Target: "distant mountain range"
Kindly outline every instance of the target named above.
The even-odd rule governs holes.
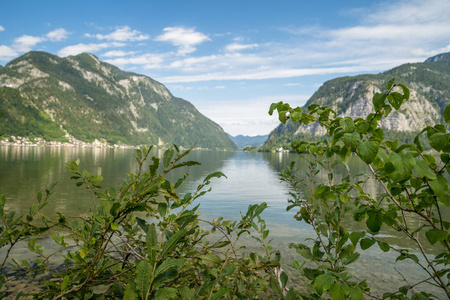
[[[248,136],[241,135],[233,136],[229,135],[230,139],[240,148],[243,148],[249,146],[257,147],[261,147],[267,139],[268,135]]]
[[[41,137],[47,140],[66,140],[75,139],[88,142],[96,139],[113,144],[123,144],[134,145],[145,144],[168,145],[174,143],[180,146],[188,147],[197,142],[197,147],[213,149],[238,149],[220,126],[204,116],[188,101],[173,96],[164,85],[146,76],[123,71],[112,65],[102,62],[95,56],[87,53],[63,58],[44,52],[30,52],[0,67],[0,111],[5,114],[0,119],[0,130],[7,136],[13,135],[31,137]]]
[[[349,116],[353,118],[365,117],[373,110],[372,97],[376,93],[384,90],[384,85],[391,79],[395,77],[397,82],[405,84],[411,91],[410,100],[405,103],[400,110],[391,113],[387,119],[383,119],[382,126],[385,130],[385,134],[411,143],[415,133],[428,125],[443,122],[442,115],[444,108],[450,101],[450,53],[444,53],[428,58],[425,62],[405,64],[376,75],[362,75],[338,78],[325,82],[313,95],[307,102],[303,109],[307,110],[307,106],[315,103],[328,106],[337,112],[338,116]],[[326,132],[316,124],[300,127],[297,123],[287,122],[286,126],[281,124],[270,133],[269,137],[261,150],[273,150],[280,147],[289,148],[292,140],[303,138],[312,140],[320,138]]]

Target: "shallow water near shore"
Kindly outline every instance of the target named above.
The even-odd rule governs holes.
[[[307,224],[294,220],[295,211],[286,212],[289,188],[278,179],[280,169],[287,167],[292,160],[298,160],[298,155],[286,153],[258,153],[203,151],[193,151],[187,159],[199,161],[202,165],[177,170],[168,176],[169,180],[174,181],[185,173],[190,175],[178,192],[182,193],[191,192],[209,172],[222,171],[228,178],[213,179],[212,191],[199,199],[202,218],[210,220],[219,217],[235,220],[239,218],[241,212],[245,213],[250,204],[266,202],[269,206],[262,215],[267,223],[273,247],[280,250],[284,264],[283,268],[288,272],[291,285],[300,286],[300,281],[289,265],[292,259],[303,260],[289,246],[290,242],[305,243],[305,238],[314,237],[314,232]],[[0,149],[0,194],[4,194],[7,199],[6,209],[16,210],[20,214],[26,213],[30,205],[34,203],[38,190],[43,189],[55,181],[59,181],[45,211],[49,217],[56,216],[56,211],[68,216],[78,216],[88,212],[92,205],[92,198],[84,187],[77,188],[64,164],[80,158],[80,168],[85,169],[94,174],[100,166],[104,180],[101,185],[104,187],[114,185],[126,178],[126,173],[137,171],[132,149],[122,149],[26,147],[3,146]],[[415,282],[425,278],[426,274],[417,266],[407,260],[395,263],[396,253],[392,252],[385,253],[374,246],[368,250],[361,252],[361,258],[351,266],[352,273],[359,279],[367,278],[369,286],[375,294],[380,295],[384,292],[393,291],[409,282]],[[414,245],[398,233],[383,226],[381,236],[400,247],[411,248],[414,252]],[[351,169],[356,173],[366,172],[365,166],[356,159],[351,159],[349,163]],[[378,187],[375,182],[369,181],[365,186],[368,192],[378,194]],[[351,230],[358,230],[362,223],[349,222],[344,225]],[[52,249],[53,241],[48,237],[43,237],[43,244],[48,249]],[[15,253],[27,258],[27,247],[19,247]],[[435,288],[425,285],[423,289],[443,297]],[[254,241],[249,239],[243,243],[249,249],[254,250]],[[11,288],[18,289],[26,283],[19,283]],[[161,156],[163,151],[155,151],[154,155]],[[334,174],[337,179],[340,174]],[[417,290],[423,290],[420,285]]]

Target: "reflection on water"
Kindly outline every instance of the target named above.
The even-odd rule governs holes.
[[[190,192],[210,173],[221,170],[228,178],[213,179],[211,192],[200,198],[202,218],[211,219],[221,216],[227,219],[238,219],[241,212],[245,213],[248,205],[267,201],[269,207],[263,214],[274,238],[273,245],[281,250],[287,263],[294,258],[301,260],[288,246],[291,242],[304,243],[305,238],[314,237],[313,231],[304,222],[298,222],[293,219],[294,211],[286,212],[288,193],[288,186],[278,180],[280,170],[287,167],[293,159],[297,161],[298,166],[306,167],[297,155],[286,153],[258,153],[203,151],[194,151],[186,158],[197,161],[203,165],[176,170],[166,178],[173,182],[185,173],[190,175],[180,189],[180,193]],[[64,164],[73,160],[80,159],[80,168],[95,173],[100,165],[104,179],[103,186],[114,185],[126,178],[126,173],[136,171],[136,163],[133,155],[134,151],[128,149],[62,148],[20,147],[2,146],[0,150],[0,193],[8,197],[7,207],[24,214],[33,202],[37,191],[58,180],[58,184],[46,210],[47,215],[53,215],[58,211],[65,215],[76,216],[88,211],[92,205],[90,194],[83,188],[77,188]],[[367,278],[374,290],[386,290],[387,285],[392,289],[405,284],[395,268],[411,282],[423,277],[423,271],[406,261],[394,264],[396,255],[392,253],[383,253],[375,246],[363,252],[360,260],[352,266],[360,278]],[[402,247],[413,247],[402,235],[389,230],[384,225],[382,234]],[[349,162],[350,169],[356,173],[368,173],[365,165],[360,163],[358,159],[352,158]],[[379,194],[379,187],[375,181],[369,180],[365,186],[365,190],[373,194]],[[349,222],[345,225],[351,230],[358,230],[362,223]],[[164,151],[158,150],[153,154],[161,158]],[[344,175],[338,173],[334,174],[337,179]]]

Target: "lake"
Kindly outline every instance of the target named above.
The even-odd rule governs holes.
[[[192,192],[207,174],[217,171],[223,172],[228,178],[213,179],[212,191],[199,199],[202,218],[211,219],[221,216],[227,219],[238,219],[241,212],[245,213],[250,204],[267,202],[269,207],[262,215],[267,222],[274,248],[280,249],[286,270],[291,270],[288,265],[294,258],[301,261],[302,257],[287,247],[291,242],[304,243],[305,238],[315,237],[313,230],[304,223],[293,220],[296,210],[286,211],[289,188],[279,180],[279,171],[289,165],[292,160],[299,160],[298,155],[287,153],[259,153],[204,151],[193,151],[187,158],[202,162],[202,165],[177,170],[168,176],[169,180],[174,181],[185,173],[191,174],[180,189],[180,193]],[[133,156],[134,150],[128,149],[33,147],[1,146],[0,151],[0,193],[7,197],[6,209],[13,209],[21,213],[26,213],[30,205],[34,203],[36,193],[53,182],[58,181],[54,194],[45,210],[47,215],[52,216],[59,212],[65,215],[77,216],[87,212],[92,206],[92,200],[86,189],[76,187],[64,164],[73,160],[80,159],[80,168],[95,173],[100,166],[104,180],[101,185],[104,187],[114,185],[126,178],[126,173],[136,171],[136,164]],[[351,266],[356,278],[367,278],[369,285],[376,294],[380,295],[379,291],[394,291],[405,284],[403,276],[410,282],[415,282],[425,277],[424,270],[408,261],[395,262],[396,254],[392,252],[382,253],[376,245],[368,250],[361,252],[361,258]],[[401,247],[415,247],[403,236],[383,225],[381,234],[384,238]],[[367,172],[365,165],[360,163],[357,158],[351,158],[349,162],[350,167],[355,173]],[[378,193],[379,186],[373,181],[368,181],[365,187],[370,193]],[[345,226],[351,230],[358,230],[363,223],[348,222]],[[431,286],[424,284],[424,290],[435,292]],[[163,150],[156,150],[155,155],[162,156]],[[26,249],[18,249],[17,253],[26,253]],[[290,281],[296,282],[294,275],[290,275]],[[253,241],[249,241],[250,248]]]

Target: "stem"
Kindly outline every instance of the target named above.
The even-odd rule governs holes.
[[[413,237],[411,238],[415,241],[419,248],[423,256],[427,262],[430,268],[431,267],[433,269],[434,273],[434,278],[435,278],[439,281],[439,285],[445,292],[448,298],[450,299],[450,292],[446,285],[443,281],[435,267],[429,260],[420,242],[417,237]]]

